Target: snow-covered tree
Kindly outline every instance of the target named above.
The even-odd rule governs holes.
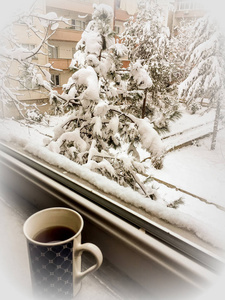
[[[192,32],[194,39],[189,48],[189,63],[191,66],[191,71],[187,78],[179,85],[179,94],[181,98],[183,98],[188,108],[193,112],[202,107],[203,101],[207,101],[208,105],[207,110],[216,106],[216,112],[215,116],[211,149],[215,149],[217,132],[221,114],[221,103],[224,102],[225,82],[225,37],[216,21],[208,14],[201,19],[197,20]]]
[[[146,114],[145,112],[146,110],[147,94],[149,90],[152,86],[153,85],[152,80],[147,71],[147,66],[142,66],[141,62],[138,59],[135,63],[131,63],[129,80],[128,81],[128,91],[126,99],[128,99],[128,103],[131,104],[126,108],[129,110],[134,113],[135,113],[136,116],[144,118]]]
[[[173,76],[173,53],[170,44],[170,35],[169,28],[165,27],[160,8],[155,1],[140,0],[139,5],[139,11],[136,18],[130,18],[125,25],[125,30],[121,36],[121,38],[127,47],[128,49],[128,56],[132,63],[134,63],[138,60],[142,61],[143,65],[147,66],[147,70],[152,81],[152,85],[147,95],[145,114],[154,124],[155,128],[163,130],[168,130],[169,120],[173,120],[180,116],[178,103],[176,95],[177,91],[176,90],[175,79]]]
[[[64,122],[55,128],[54,140],[49,141],[47,146],[51,151],[62,154],[74,161],[88,168],[112,179],[123,185],[128,185],[143,192],[147,196],[154,196],[154,189],[147,187],[142,183],[140,174],[145,175],[145,168],[150,161],[154,166],[158,168],[162,167],[162,160],[164,153],[164,148],[159,136],[148,119],[141,119],[136,117],[132,114],[125,111],[122,105],[117,105],[119,95],[127,92],[124,86],[121,91],[121,77],[116,67],[121,63],[117,60],[123,53],[125,49],[123,45],[115,43],[110,26],[112,21],[113,13],[111,8],[103,4],[94,7],[93,19],[88,25],[82,36],[81,40],[78,44],[77,49],[72,64],[75,71],[64,88],[64,92],[61,96],[67,101],[66,103],[70,110],[64,117]],[[146,156],[143,158],[150,158],[143,163],[140,158],[139,147],[145,149]]]
[[[173,35],[171,36],[170,43],[171,47],[173,51],[172,60],[173,58],[173,71],[172,69],[173,76],[177,84],[179,84],[186,79],[189,73],[190,73],[191,67],[188,62],[189,47],[190,45],[194,40],[192,30],[195,23],[195,20],[189,20],[183,19],[173,30]]]
[[[100,81],[100,88],[101,92],[100,95],[102,99],[106,99],[114,101],[118,94],[117,88],[115,83],[118,79],[119,75],[119,71],[122,65],[120,58],[126,53],[127,49],[123,44],[115,43],[114,32],[112,29],[113,11],[109,9],[107,5],[102,4],[95,7],[92,18],[82,35],[81,39],[78,43],[76,47],[77,50],[71,63],[70,68],[76,71],[83,67],[89,66],[93,67]],[[70,85],[64,85],[65,93],[70,87]]]
[[[215,105],[224,89],[225,79],[225,59],[224,52],[225,40],[216,23],[211,16],[207,15],[206,16],[196,21],[196,22],[192,29],[193,41],[188,50],[189,65],[191,66],[191,71],[185,80],[179,85],[179,94],[180,98],[183,98],[188,108],[194,112],[201,107],[204,100],[206,100],[210,107],[215,106]]]
[[[25,90],[32,90],[35,88],[39,88],[41,93],[46,93],[46,98],[48,98],[50,94],[54,93],[51,88],[51,76],[48,69],[54,69],[50,63],[41,64],[37,58],[39,56],[47,56],[48,54],[49,41],[50,37],[54,34],[58,27],[60,22],[67,22],[67,20],[61,17],[59,17],[54,13],[42,14],[38,12],[35,5],[30,8],[31,9],[15,17],[15,20],[10,25],[3,28],[0,34],[1,39],[0,54],[0,101],[1,105],[13,104],[16,108],[23,119],[29,119],[30,112],[26,113],[28,109],[37,110],[37,105],[30,105],[20,100],[21,99]],[[18,24],[22,24],[27,29],[23,32],[29,37],[36,37],[37,45],[32,48],[22,44],[16,32],[18,28]]]

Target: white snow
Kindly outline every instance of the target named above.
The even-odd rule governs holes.
[[[106,102],[101,100],[100,100],[98,104],[95,106],[94,113],[95,116],[102,116],[102,117],[106,114],[108,110],[108,106]]]
[[[94,121],[93,131],[93,135],[96,136],[102,137],[102,122],[100,117],[98,116],[94,117],[92,119],[93,123]]]
[[[155,156],[159,156],[163,154],[164,150],[164,146],[159,136],[155,130],[154,130],[153,126],[146,117],[145,119],[136,119],[136,123],[138,124],[138,131],[139,131],[142,143],[142,145],[144,148]]]
[[[93,4],[94,11],[92,15],[93,20],[94,19],[99,18],[99,16],[104,15],[106,20],[107,18],[110,22],[113,18],[113,14],[114,15],[112,7],[108,5],[101,3],[103,4],[95,5],[97,4]]]
[[[81,69],[76,72],[72,75],[72,79],[74,80],[76,86],[80,87],[81,86],[85,86],[86,88],[82,94],[80,96],[81,99],[88,100],[90,99],[94,101],[99,100],[99,88],[97,75],[93,68],[90,66],[89,66],[85,69]]]
[[[37,14],[37,15],[39,18],[42,25],[42,26],[47,28],[52,22],[54,22],[54,20],[58,20],[58,17],[56,13],[54,12],[50,12],[46,14]],[[52,30],[58,29],[57,28],[58,26],[56,25],[57,23],[53,23],[55,24],[52,24],[53,29]]]
[[[102,39],[99,33],[98,32],[90,31],[84,31],[82,35],[82,38],[81,42],[85,44],[86,47],[85,48],[86,55],[90,54],[94,54],[97,56],[99,55],[102,47],[101,45]]]
[[[118,132],[119,120],[118,116],[117,115],[115,116],[110,119],[108,127],[109,133],[109,135],[111,131],[113,136],[114,135]]]
[[[55,166],[57,166],[84,179],[108,194],[114,195],[126,203],[142,209],[163,220],[165,220],[171,224],[189,231],[193,233],[201,239],[216,247],[225,249],[224,231],[225,225],[225,212],[219,208],[221,207],[225,208],[225,129],[219,131],[216,149],[213,151],[210,150],[210,138],[207,138],[196,144],[167,154],[164,160],[164,166],[161,170],[157,170],[150,166],[149,173],[158,179],[163,180],[175,186],[180,189],[187,191],[200,197],[196,198],[181,191],[167,187],[155,181],[154,186],[158,188],[159,200],[153,201],[145,197],[129,188],[122,187],[97,173],[93,173],[90,169],[95,169],[99,167],[98,163],[90,165],[82,166],[59,154],[52,152],[44,146],[45,143],[40,131],[53,135],[53,125],[59,123],[58,117],[52,117],[50,127],[34,126],[34,128],[28,128],[17,122],[10,120],[1,121],[1,138],[3,141],[12,142],[21,146],[28,152]],[[174,123],[171,127],[171,135],[182,131],[188,135],[191,133],[186,129],[212,121],[214,116],[214,111],[202,116],[184,114],[183,118]],[[182,196],[183,203],[176,209],[167,206],[169,204]],[[100,163],[110,174],[112,171],[111,165],[104,160]],[[112,120],[112,132],[114,126],[118,126],[118,120]],[[125,157],[124,161],[129,167],[129,157]],[[98,155],[93,145],[93,155]],[[177,139],[180,140],[180,134],[177,134]],[[75,140],[74,136],[70,138]],[[204,198],[204,201],[198,198]]]
[[[126,55],[127,55],[128,51],[127,47],[124,44],[120,43],[116,42],[118,43],[116,43],[109,48],[113,50],[114,50],[116,54],[120,57],[122,57]]]
[[[133,76],[134,80],[139,88],[141,89],[145,89],[150,88],[153,84],[151,79],[148,73],[145,69],[141,64],[139,61],[136,61],[131,67],[131,76]]]
[[[80,136],[80,128],[76,128],[73,132],[67,132],[63,133],[57,141],[57,142],[52,141],[54,142],[52,143],[59,143],[59,147],[65,141],[69,142],[73,142],[76,147],[80,152],[84,152],[87,148],[87,144],[86,143]],[[51,143],[50,144],[51,146]],[[58,152],[59,154],[59,151]]]
[[[82,68],[85,64],[86,53],[81,51],[82,50],[77,50],[75,53],[73,58],[69,67],[72,69],[73,68],[78,65],[78,66],[82,66]]]
[[[106,77],[108,72],[111,71],[111,72],[115,71],[115,66],[113,61],[111,57],[106,53],[102,53],[101,62],[100,60],[99,67],[99,72],[104,78]]]

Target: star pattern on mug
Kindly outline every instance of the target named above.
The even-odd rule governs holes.
[[[30,258],[31,270],[33,270],[32,275],[34,278],[35,285],[34,288],[36,292],[39,296],[45,296],[47,295],[49,299],[60,299],[71,298],[73,294],[73,269],[72,265],[73,257],[73,241],[65,244],[48,247],[29,243]]]

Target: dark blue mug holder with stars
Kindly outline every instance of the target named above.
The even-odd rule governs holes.
[[[52,246],[47,246],[33,244],[28,242],[28,248],[30,260],[30,265],[32,281],[33,289],[35,296],[42,298],[42,299],[46,297],[49,299],[71,299],[73,296],[73,241],[70,241],[64,244]]]

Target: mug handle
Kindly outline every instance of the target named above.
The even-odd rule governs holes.
[[[76,248],[75,253],[75,261],[81,256],[84,251],[90,252],[95,258],[96,262],[95,264],[83,272],[77,271],[77,267],[75,271],[76,273],[76,280],[79,281],[80,281],[88,274],[95,271],[96,270],[101,266],[103,260],[103,256],[101,250],[95,245],[91,243],[83,243],[85,244],[81,244]]]

